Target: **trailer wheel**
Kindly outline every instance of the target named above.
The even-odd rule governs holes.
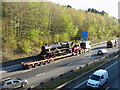
[[[81,54],[81,50],[79,50],[79,54]]]
[[[50,61],[47,61],[47,63],[50,63]]]
[[[81,50],[78,52],[81,54],[84,52]]]
[[[86,53],[86,50],[84,50],[84,53]]]
[[[31,67],[33,68],[37,67],[35,66],[35,65]]]
[[[30,69],[30,66],[28,66],[27,69]]]
[[[46,62],[44,62],[43,65],[46,65]]]
[[[32,68],[32,65],[29,65],[28,67],[29,69]]]
[[[41,63],[39,63],[38,66],[41,66]]]
[[[90,52],[90,49],[88,49],[88,52]]]
[[[76,55],[79,55],[79,51],[78,50]]]
[[[38,66],[38,63],[37,63],[33,66],[36,67]]]

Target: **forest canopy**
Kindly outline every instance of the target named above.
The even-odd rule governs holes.
[[[3,51],[4,53],[6,49],[11,48],[16,53],[28,53],[30,52],[37,47],[41,47],[42,45],[47,44],[59,42],[72,41],[76,42],[82,39],[82,31],[88,31],[89,35],[88,41],[89,40],[97,39],[102,39],[105,37],[119,36],[120,35],[120,31],[119,30],[120,26],[118,22],[115,18],[111,17],[105,12],[104,11],[100,12],[98,10],[89,8],[88,11],[80,10],[76,10],[69,5],[66,7],[67,6],[62,6],[58,4],[55,4],[51,2],[38,2],[3,2],[2,5],[2,41]]]

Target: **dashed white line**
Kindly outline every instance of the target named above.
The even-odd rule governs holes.
[[[46,73],[41,73],[37,75],[35,76],[39,76],[44,74]]]
[[[120,60],[118,61],[117,61],[111,65],[106,68],[107,69],[111,68],[113,65],[117,64]]]
[[[78,85],[73,88],[77,88],[81,86],[86,83],[87,83],[87,80],[84,81]]]
[[[72,65],[72,63],[68,63],[70,64],[67,64],[67,66]]]
[[[21,73],[25,73],[30,71],[32,70],[28,70],[23,72]]]
[[[87,83],[87,80],[84,81],[78,85],[73,88],[77,88],[81,86],[86,83]],[[120,61],[120,60],[116,62],[106,68],[107,69],[111,68],[111,67]],[[104,90],[108,90],[110,88],[108,87]]]
[[[53,63],[58,63],[62,61],[56,61]]]
[[[108,90],[110,88],[108,87],[104,90]]]

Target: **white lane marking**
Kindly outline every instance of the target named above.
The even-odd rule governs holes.
[[[62,61],[56,61],[53,63],[58,63]]]
[[[21,73],[25,73],[31,71],[33,70],[28,70]]]
[[[87,83],[88,80],[86,80],[84,81],[78,85],[73,88],[77,88],[81,86],[86,83]]]
[[[64,74],[66,72],[61,72],[63,73],[59,73],[58,75]]]
[[[113,65],[117,64],[120,60],[112,64],[105,69],[107,69],[111,68]]]
[[[110,88],[108,87],[104,90],[108,90]]]
[[[91,56],[93,54],[87,54],[84,56],[88,57],[86,56]]]
[[[41,73],[37,75],[35,76],[39,76],[44,74],[46,73]]]
[[[70,64],[67,64],[67,66],[72,65],[72,63],[68,63]]]
[[[78,85],[73,88],[77,88],[81,86],[86,83],[87,83],[87,80],[84,81]],[[106,68],[107,69],[108,69],[120,61],[120,60],[116,62]]]

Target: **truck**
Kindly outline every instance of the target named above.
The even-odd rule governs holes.
[[[84,48],[84,52],[89,52],[91,49],[91,45],[90,41],[82,41],[80,42],[80,46],[83,50]]]
[[[117,41],[115,40],[109,40],[111,41],[107,41],[107,48],[111,48],[117,45]]]
[[[25,68],[31,68],[47,64],[53,61],[63,58],[70,56],[77,55],[85,53],[85,52],[90,50],[91,48],[89,44],[91,43],[89,42],[87,42],[83,41],[85,42],[80,42],[80,44],[75,43],[74,46],[72,41],[71,41],[67,42],[63,42],[61,43],[57,42],[59,43],[49,44],[51,45],[45,44],[45,45],[41,47],[41,53],[36,56],[39,58],[34,61],[21,62],[22,66]]]

